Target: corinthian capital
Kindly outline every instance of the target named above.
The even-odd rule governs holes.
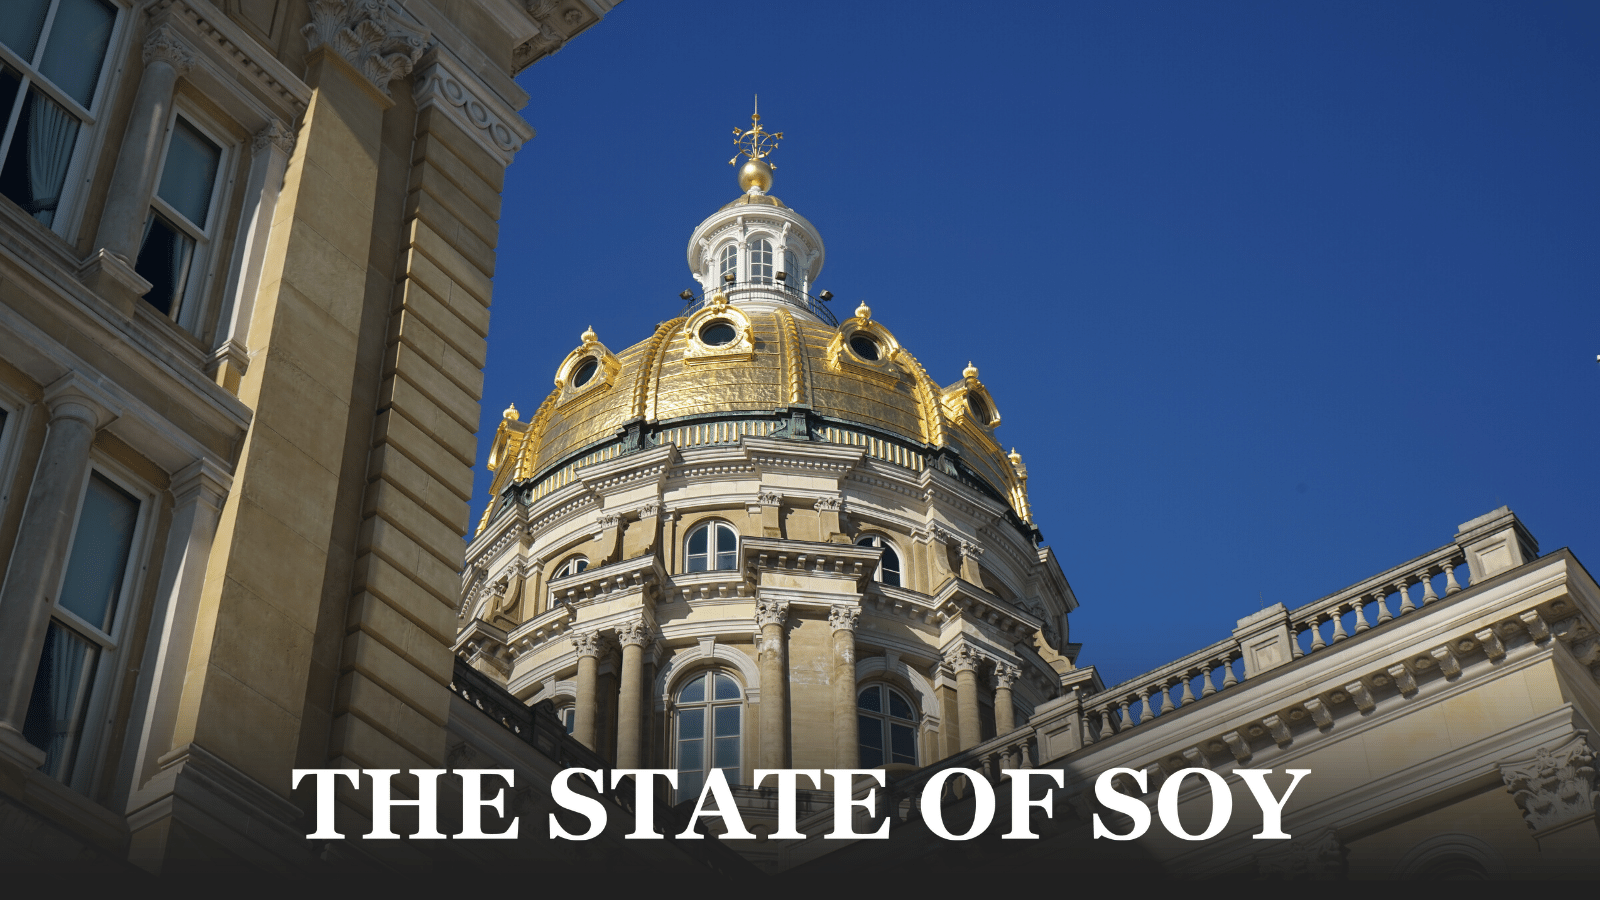
[[[169,25],[163,24],[150,31],[143,46],[142,55],[143,62],[147,66],[156,61],[164,62],[173,68],[180,77],[188,73],[195,63],[195,57],[193,51]]]
[[[786,623],[789,604],[785,601],[776,601],[758,600],[756,604],[755,618],[758,629],[763,629],[769,625],[776,625],[781,627]]]
[[[1594,754],[1583,735],[1576,734],[1559,744],[1537,748],[1532,759],[1502,763],[1500,767],[1503,779],[1529,826],[1537,832],[1595,812],[1595,781]]]
[[[858,607],[838,605],[830,608],[829,623],[832,631],[855,631],[860,612]]]
[[[974,671],[982,660],[981,654],[974,647],[962,642],[944,653],[944,661],[954,672]]]
[[[263,128],[254,135],[251,146],[254,153],[258,153],[270,146],[274,146],[286,154],[292,153],[296,138],[294,130],[280,121],[273,119]]]
[[[617,628],[617,635],[619,643],[623,646],[636,646],[643,647],[647,645],[653,636],[653,631],[642,618],[625,623]]]
[[[994,677],[996,688],[1010,690],[1015,684],[1020,675],[1019,667],[1007,664],[998,664],[995,669]]]
[[[590,631],[572,634],[571,639],[579,658],[598,656],[602,647],[602,638],[598,632]]]
[[[325,46],[338,53],[373,83],[383,94],[388,95],[390,81],[408,75],[429,45],[430,34],[416,30],[395,20],[382,0],[309,0],[311,20],[301,29],[311,51]]]

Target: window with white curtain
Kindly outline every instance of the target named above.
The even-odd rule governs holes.
[[[96,122],[103,68],[118,9],[104,0],[5,0],[0,16],[0,115],[4,115],[0,140],[0,193],[46,226],[56,226],[64,197],[69,187],[69,172],[80,137]]]
[[[216,189],[223,157],[223,148],[180,114],[169,131],[168,142],[135,269],[153,285],[144,299],[191,331],[197,331],[197,313],[214,230]]]
[[[81,503],[62,582],[51,603],[51,617],[25,720],[24,736],[47,753],[42,772],[82,790],[93,775],[95,722],[103,720],[107,689],[115,674],[110,661],[118,649],[118,635],[138,567],[133,551],[143,503],[139,497],[98,470],[91,471]]]

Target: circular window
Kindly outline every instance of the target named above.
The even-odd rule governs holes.
[[[987,425],[992,420],[992,416],[985,402],[977,394],[967,394],[967,404],[969,409],[980,424]]]
[[[862,334],[856,334],[850,338],[849,343],[852,350],[858,357],[870,361],[876,361],[881,357],[878,343],[870,337]]]
[[[706,345],[716,347],[727,345],[735,341],[737,337],[737,332],[733,325],[724,321],[718,321],[707,325],[700,332],[700,339]]]
[[[581,387],[587,384],[594,376],[598,369],[598,360],[591,358],[581,364],[572,377],[572,383],[574,387]]]

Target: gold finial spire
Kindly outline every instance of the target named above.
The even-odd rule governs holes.
[[[777,166],[764,161],[775,149],[779,140],[783,138],[783,132],[773,133],[765,131],[760,123],[759,107],[757,95],[749,129],[734,128],[736,155],[728,161],[730,165],[736,164],[740,153],[749,158],[739,172],[740,187],[748,192],[763,193],[770,189],[773,171]]]

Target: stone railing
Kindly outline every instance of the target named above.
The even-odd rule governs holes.
[[[1433,604],[1491,576],[1518,566],[1538,555],[1537,543],[1510,511],[1504,507],[1460,525],[1455,541],[1292,611],[1279,604],[1240,620],[1231,637],[1084,699],[1082,743],[1094,743],[1235,686],[1250,678],[1341,642]]]

